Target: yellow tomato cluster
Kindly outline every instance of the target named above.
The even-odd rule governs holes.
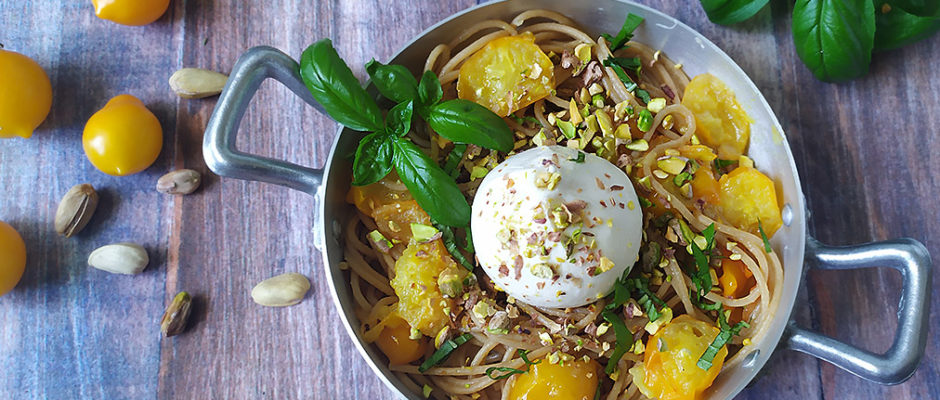
[[[169,4],[169,0],[92,0],[95,10],[96,16],[102,19],[109,20],[124,25],[137,26],[150,24],[160,18],[166,11]]]

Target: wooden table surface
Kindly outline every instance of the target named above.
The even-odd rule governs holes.
[[[55,91],[52,113],[32,139],[0,140],[0,218],[17,228],[28,244],[27,270],[17,289],[0,299],[0,397],[18,399],[221,399],[392,398],[353,348],[332,304],[313,233],[315,206],[310,196],[276,186],[220,178],[208,172],[201,154],[202,133],[216,100],[177,99],[165,81],[179,67],[196,66],[228,72],[240,52],[254,45],[271,45],[297,57],[309,42],[329,36],[360,78],[365,76],[361,65],[373,57],[384,61],[421,30],[455,12],[473,5],[474,1],[295,1],[173,0],[165,16],[146,27],[126,27],[95,18],[90,0],[0,1],[0,44],[36,59],[49,73]],[[775,2],[751,21],[729,29],[709,23],[697,1],[644,1],[698,30],[728,53],[755,81],[780,119],[796,159],[812,217],[810,230],[825,243],[848,244],[906,236],[922,241],[935,256],[940,255],[940,219],[933,207],[940,192],[940,68],[940,36],[900,50],[877,54],[868,77],[838,86],[817,82],[796,57],[790,32],[790,2]],[[900,280],[898,273],[872,269],[843,272],[809,272],[794,313],[801,324],[879,352],[888,349],[894,333]],[[940,399],[940,299],[935,293],[927,353],[917,373],[903,385],[885,387],[866,382],[828,364],[795,352],[779,351],[759,380],[739,398],[822,399]],[[164,149],[156,163],[143,173],[121,179],[97,172],[83,156],[80,137],[85,121],[111,97],[125,92],[137,95],[154,111],[164,127]],[[323,164],[337,126],[270,81],[265,83],[242,124],[241,149],[312,166]],[[98,212],[87,229],[69,240],[55,234],[52,222],[58,200],[72,185],[91,182],[102,193]],[[248,294],[253,285],[266,277],[292,271],[303,273],[312,280],[313,292],[298,306],[274,310],[255,305]],[[147,270],[139,276],[115,276],[86,266],[86,256],[98,246],[119,241],[134,241],[146,246],[152,259]],[[184,335],[164,340],[159,333],[159,319],[167,302],[181,289],[194,294],[196,301],[191,327]],[[189,167],[205,173],[203,187],[193,195],[173,198],[154,191],[155,180],[170,169]]]

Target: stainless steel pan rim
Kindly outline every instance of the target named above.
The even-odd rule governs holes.
[[[822,245],[807,234],[804,201],[795,165],[782,129],[769,106],[749,78],[726,54],[705,38],[677,20],[648,7],[618,0],[598,0],[591,2],[572,2],[568,0],[509,0],[479,5],[454,15],[427,29],[401,50],[392,60],[418,72],[430,47],[453,36],[453,32],[477,20],[495,17],[505,18],[527,9],[544,8],[561,12],[578,21],[591,21],[590,34],[617,30],[627,12],[639,14],[648,20],[638,32],[637,39],[661,50],[685,64],[690,76],[707,71],[717,75],[732,87],[742,104],[756,121],[749,155],[782,186],[785,226],[774,236],[774,247],[780,251],[785,271],[781,300],[769,334],[761,341],[745,348],[745,362],[723,372],[709,391],[709,398],[730,398],[742,390],[754,377],[779,345],[821,358],[863,378],[885,384],[895,384],[906,380],[916,369],[925,348],[931,276],[930,258],[924,247],[916,241],[905,239],[838,248]],[[255,47],[243,54],[236,64],[207,127],[202,149],[209,168],[221,176],[275,183],[314,195],[319,204],[316,226],[318,248],[321,252],[333,299],[346,329],[363,358],[387,386],[404,397],[418,399],[390,372],[373,346],[367,345],[358,337],[358,323],[352,309],[349,285],[338,266],[342,258],[340,222],[350,208],[342,201],[350,181],[349,163],[341,156],[345,149],[354,148],[360,136],[356,132],[339,129],[324,168],[316,169],[244,153],[234,147],[239,123],[252,96],[264,79],[273,77],[322,112],[299,78],[297,62],[271,47]],[[891,348],[882,356],[798,327],[789,318],[805,268],[843,269],[885,266],[898,269],[904,277],[897,333]]]

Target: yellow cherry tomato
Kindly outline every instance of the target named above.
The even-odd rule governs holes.
[[[555,84],[552,63],[548,56],[534,43],[534,37],[530,32],[519,35],[500,38],[491,41],[465,61],[459,71],[459,78],[457,88],[459,98],[474,101],[488,108],[499,116],[507,116],[511,113],[549,95]]]
[[[52,89],[49,78],[45,72],[35,61],[24,55],[14,52],[0,49],[0,138],[22,137],[29,138],[37,127],[44,121],[50,110],[52,99]]]
[[[781,213],[773,180],[756,169],[745,166],[739,166],[728,174],[722,176],[719,181],[720,188],[719,197],[723,217],[734,226],[758,235],[760,225],[769,239],[782,225]]]
[[[99,170],[109,175],[124,176],[139,172],[150,166],[157,158],[162,148],[162,127],[155,115],[136,97],[126,94],[114,97],[100,110],[89,119],[85,126],[82,140],[85,153],[90,162]]]
[[[425,353],[427,342],[423,337],[418,340],[414,340],[410,339],[411,328],[400,316],[392,315],[386,324],[376,343],[380,349],[388,358],[391,364],[407,364],[417,360],[422,357]]]
[[[515,380],[509,390],[508,398],[515,400],[540,400],[545,399],[588,400],[593,399],[597,388],[599,365],[593,360],[579,360],[553,364],[544,358],[538,364],[530,365],[528,372],[516,375]]]
[[[91,0],[95,8],[95,13],[97,17],[123,25],[138,26],[150,24],[160,18],[166,11],[169,4],[169,0]]]
[[[644,361],[637,364],[629,370],[635,384],[645,396],[662,400],[698,400],[703,392],[710,386],[720,371],[729,350],[723,346],[713,359],[713,365],[706,371],[697,366],[698,360],[721,330],[708,323],[697,320],[687,315],[682,315],[673,320],[650,338],[645,347]]]
[[[735,160],[745,152],[749,141],[751,120],[742,107],[737,101],[734,92],[723,82],[713,75],[707,73],[699,75],[692,79],[686,87],[682,102],[693,114],[697,123],[696,134],[704,144],[716,149],[718,157],[727,160]]]
[[[19,234],[13,227],[0,220],[0,296],[4,295],[15,287],[20,280],[24,271],[26,260],[26,247],[22,238]]]

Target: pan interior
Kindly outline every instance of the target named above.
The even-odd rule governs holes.
[[[541,8],[557,11],[581,23],[583,29],[594,37],[606,32],[616,33],[629,12],[646,18],[633,39],[661,50],[677,63],[681,63],[690,77],[707,71],[718,77],[733,89],[739,101],[753,120],[751,141],[748,153],[760,170],[775,180],[782,199],[784,226],[773,236],[772,243],[784,266],[784,281],[779,289],[783,292],[770,332],[764,339],[742,350],[748,352],[747,361],[722,372],[707,394],[708,399],[726,399],[735,395],[751,381],[773,352],[788,321],[802,275],[805,234],[804,202],[795,166],[784,134],[773,112],[755,85],[731,58],[704,37],[680,22],[653,9],[632,3],[613,0],[596,0],[588,2],[577,2],[566,0],[512,0],[481,5],[464,11],[434,25],[406,46],[390,62],[405,65],[417,74],[422,69],[428,52],[437,44],[450,41],[466,27],[480,21],[493,18],[507,20],[526,9]],[[390,388],[408,398],[420,399],[418,395],[410,393],[388,369],[383,355],[359,338],[359,322],[355,316],[347,274],[337,267],[342,260],[342,227],[352,208],[343,201],[350,186],[351,164],[347,156],[355,151],[361,133],[342,129],[338,134],[326,166],[326,179],[317,196],[320,204],[323,230],[319,246],[323,255],[334,299],[353,342],[371,367]]]

